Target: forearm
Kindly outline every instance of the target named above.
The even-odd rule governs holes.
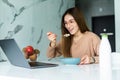
[[[61,55],[58,45],[57,46],[55,40],[54,42],[50,42],[47,52],[47,57],[49,58],[53,58],[57,56],[60,56]]]
[[[47,52],[47,56],[48,58],[52,58],[55,57],[56,53],[55,52],[55,48],[49,46]]]

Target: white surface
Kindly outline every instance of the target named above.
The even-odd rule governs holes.
[[[112,52],[112,64],[113,68],[117,69],[118,68],[119,70],[120,66],[120,53],[116,52]]]
[[[60,66],[56,67],[46,68],[30,69],[19,67],[14,66],[10,64],[7,62],[1,62],[0,65],[0,80],[99,80],[99,66],[98,64],[82,65],[76,66],[78,65],[63,65],[61,64]],[[120,69],[114,69],[113,72],[113,80],[119,80],[120,78]]]

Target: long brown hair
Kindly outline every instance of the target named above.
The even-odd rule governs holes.
[[[65,33],[70,34],[69,32],[65,27],[64,21],[64,17],[68,14],[70,14],[72,17],[73,15],[73,17],[78,25],[79,29],[80,29],[81,33],[83,33],[90,30],[88,28],[87,26],[83,16],[81,12],[77,7],[72,7],[74,8],[70,8],[67,10],[66,11],[63,15],[62,17],[61,26],[61,31],[62,35],[67,34]],[[62,36],[62,46],[61,47],[63,56],[66,57],[71,57],[72,56],[70,52],[71,44],[72,44],[72,40],[73,36],[71,35],[72,36],[68,37],[67,38]]]

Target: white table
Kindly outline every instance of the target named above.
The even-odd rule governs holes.
[[[8,62],[0,62],[0,80],[99,80],[99,64],[95,64],[83,65],[78,65],[80,66],[74,65],[62,65],[55,67],[46,68],[30,69],[19,67],[17,67],[12,65]],[[120,80],[120,69],[117,68],[116,70],[115,68],[112,70],[113,74],[113,79],[111,80]]]

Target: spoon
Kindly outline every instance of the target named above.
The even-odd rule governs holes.
[[[65,34],[62,36],[67,37],[71,36],[69,35],[71,34]]]

